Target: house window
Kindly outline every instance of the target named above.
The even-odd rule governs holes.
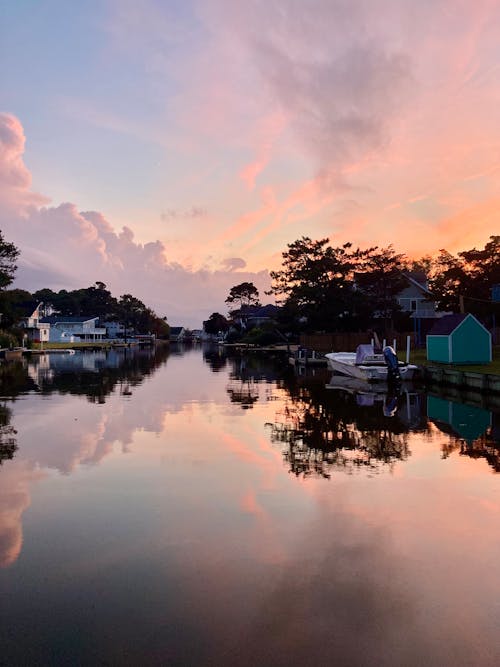
[[[417,309],[417,300],[411,300],[410,303],[410,310],[412,311],[416,311]]]

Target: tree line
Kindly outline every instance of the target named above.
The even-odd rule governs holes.
[[[86,316],[99,317],[101,321],[114,321],[138,333],[153,333],[159,336],[169,336],[169,327],[165,318],[161,318],[138,298],[130,294],[125,294],[117,298],[112,295],[105,283],[98,281],[90,287],[68,291],[64,289],[57,292],[47,288],[40,289],[32,293],[19,289],[6,289],[13,281],[17,267],[16,262],[20,252],[14,244],[6,241],[0,230],[0,298],[1,326],[3,330],[13,328],[24,314],[24,304],[31,301],[41,302],[52,307],[56,314],[66,316]]]
[[[499,304],[492,301],[492,291],[495,285],[500,285],[500,236],[491,236],[483,248],[464,251],[454,255],[443,249],[434,257],[428,256],[413,261],[403,253],[399,253],[391,246],[385,247],[355,248],[351,242],[332,247],[328,238],[317,240],[305,236],[287,245],[282,255],[282,268],[271,272],[272,286],[267,295],[273,297],[280,309],[278,317],[280,326],[289,332],[310,331],[358,331],[374,325],[374,319],[386,329],[409,330],[409,313],[403,312],[397,298],[408,284],[408,275],[425,274],[428,289],[427,300],[439,310],[451,312],[472,312],[492,324],[496,313],[500,314]],[[216,312],[204,323],[206,331],[214,333],[226,330],[244,319],[244,312],[260,304],[259,292],[252,283],[242,283],[231,288],[226,302],[229,307],[228,318]]]

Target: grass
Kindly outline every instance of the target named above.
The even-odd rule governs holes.
[[[104,343],[98,341],[94,342],[76,342],[72,343],[50,342],[46,342],[42,344],[38,343],[34,343],[32,349],[36,350],[57,349],[79,349],[92,348],[97,345],[100,347],[112,347],[112,343]]]
[[[493,349],[493,361],[487,364],[473,365],[443,364],[436,362],[431,362],[427,360],[426,351],[425,349],[418,349],[410,351],[410,362],[417,365],[424,365],[440,366],[457,370],[487,374],[500,375],[500,346],[495,346]],[[397,354],[401,360],[405,360],[405,353],[401,351]]]

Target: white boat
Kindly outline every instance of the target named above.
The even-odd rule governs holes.
[[[391,376],[391,369],[390,358],[397,359],[393,349],[389,347],[384,348],[384,353],[375,353],[371,344],[367,345],[359,345],[356,352],[332,352],[325,355],[328,366],[335,373],[372,382],[375,381],[387,381]],[[398,361],[396,367],[401,380],[409,380],[413,378],[418,366]]]

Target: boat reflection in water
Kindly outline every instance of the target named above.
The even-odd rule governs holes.
[[[361,467],[376,472],[383,466],[392,467],[396,461],[407,459],[410,454],[408,435],[410,430],[425,430],[426,423],[419,394],[398,388],[390,390],[387,385],[380,384],[373,386],[353,378],[344,378],[334,375],[328,383],[319,383],[317,376],[297,387],[288,384],[289,399],[277,415],[274,423],[270,425],[272,442],[287,444],[283,454],[291,473],[305,477],[313,475],[329,478],[335,469],[350,473]]]
[[[297,375],[284,357],[178,348],[170,353],[160,350],[51,356],[0,366],[0,567],[2,664],[128,664],[238,667],[318,665],[471,665],[483,667],[498,664],[498,578],[486,576],[498,563],[498,477],[491,473],[498,458],[498,415],[405,388],[401,393],[335,384],[328,372]]]

